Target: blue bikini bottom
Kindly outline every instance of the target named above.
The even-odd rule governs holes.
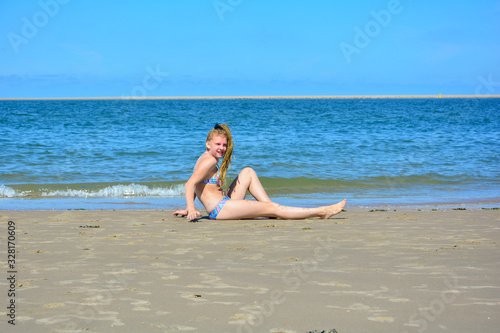
[[[226,202],[231,199],[229,198],[231,197],[227,196],[221,200],[213,211],[209,214],[209,218],[215,220]]]

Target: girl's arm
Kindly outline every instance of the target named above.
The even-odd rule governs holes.
[[[172,215],[184,217],[185,216],[187,216],[188,212],[187,214],[187,209],[181,209],[176,211],[172,214]],[[193,202],[196,198],[196,194],[194,194]]]
[[[185,194],[187,207],[185,213],[187,215],[187,219],[191,221],[202,215],[195,209],[194,201],[196,197],[195,190],[196,185],[202,181],[210,176],[210,172],[215,166],[217,162],[214,158],[207,157],[205,158],[202,157],[199,162],[198,162],[192,175],[185,185]],[[179,211],[173,214],[181,212]]]
[[[196,196],[195,191],[195,187],[198,182],[193,181],[193,176],[192,176],[185,185],[185,194],[187,206],[186,211],[187,219],[191,221],[192,220],[196,219],[197,217],[202,215],[195,209],[194,201]]]

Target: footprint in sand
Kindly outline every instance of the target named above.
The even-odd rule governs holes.
[[[151,311],[151,309],[145,306],[150,305],[150,303],[149,301],[141,300],[136,300],[136,301],[129,303],[134,306],[133,311]]]
[[[43,307],[48,308],[56,308],[63,307],[66,305],[63,303],[50,303],[43,305]]]
[[[114,275],[119,274],[136,274],[137,272],[137,270],[133,269],[122,269],[121,271],[105,272],[103,273],[106,274],[110,274]]]
[[[390,323],[394,322],[394,318],[392,317],[368,317],[367,319],[372,321],[381,322]]]
[[[180,296],[187,299],[191,299],[200,302],[200,301],[205,302],[208,300],[204,299],[203,299],[201,294],[185,294]]]

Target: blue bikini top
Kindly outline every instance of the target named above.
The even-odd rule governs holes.
[[[207,180],[203,180],[202,182],[206,184],[215,184],[219,185],[219,181],[220,173],[219,167],[220,166],[216,165],[217,169],[217,171],[216,175],[211,178]]]
[[[201,181],[206,184],[214,184],[219,185],[220,170],[218,165],[216,165],[217,169],[217,173],[211,178],[207,180],[206,180]],[[198,160],[197,163],[199,160],[203,154],[202,154]]]

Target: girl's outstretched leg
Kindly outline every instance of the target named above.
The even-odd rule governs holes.
[[[246,194],[248,190],[257,201],[264,202],[271,202],[256,173],[252,168],[247,167],[242,170],[234,181],[233,181],[228,190],[228,195],[232,199],[241,200],[245,199]]]
[[[244,200],[232,199],[227,201],[218,215],[217,219],[227,220],[234,219],[242,219],[264,217],[270,216],[285,219],[303,219],[313,217],[319,217],[326,219],[341,212],[346,204],[346,199],[334,205],[312,208],[305,208],[284,206],[271,202],[264,202],[249,200]]]

